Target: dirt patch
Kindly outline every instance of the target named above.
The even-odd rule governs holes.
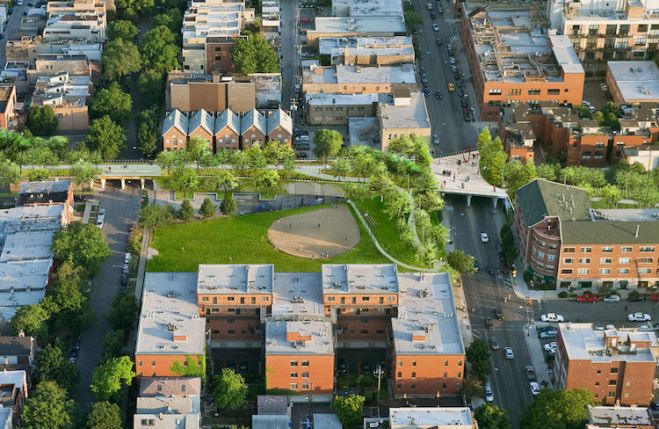
[[[324,208],[278,219],[268,230],[268,239],[276,249],[288,254],[311,259],[324,258],[330,258],[346,252],[353,248],[360,240],[360,234],[358,226],[349,208],[344,205],[337,205],[332,207]]]

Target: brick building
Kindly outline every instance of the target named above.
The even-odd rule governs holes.
[[[656,369],[656,360],[651,349],[659,350],[659,344],[655,332],[636,329],[595,329],[591,323],[559,323],[558,347],[555,363],[555,382],[559,389],[582,389],[592,391],[596,400],[605,405],[621,404],[648,406],[652,397],[653,381]]]
[[[657,210],[596,210],[592,209],[587,193],[582,189],[541,179],[537,179],[518,190],[515,204],[514,225],[524,269],[530,270],[539,281],[555,283],[562,288],[588,288],[602,286],[625,288],[631,287],[645,288],[659,285],[659,229],[656,222]]]
[[[307,94],[328,93],[352,95],[357,94],[390,94],[393,87],[402,87],[414,92],[417,88],[415,71],[412,63],[390,66],[371,66],[367,67],[339,65],[325,67],[315,66],[303,70],[302,81],[302,89]]]
[[[474,89],[483,120],[497,120],[502,107],[511,103],[521,103],[551,101],[579,105],[582,101],[585,73],[568,38],[564,36],[548,35],[538,29],[538,23],[542,18],[541,13],[534,8],[518,9],[503,7],[489,6],[487,11],[480,6],[469,10],[467,3],[463,3],[462,28],[462,43],[469,62],[471,76],[474,83]]]
[[[15,115],[14,111],[14,107],[16,103],[16,86],[11,82],[10,84],[4,84],[0,85],[0,128],[5,129],[12,128]]]
[[[606,82],[614,101],[617,105],[646,103],[655,105],[659,105],[659,69],[654,61],[609,61],[606,66],[607,70],[606,75]],[[659,36],[659,21],[658,19],[657,30],[657,36]]]
[[[208,75],[204,74],[196,74],[188,72],[173,71],[168,75],[166,87],[166,110],[178,109],[185,113],[203,109],[210,112],[224,111],[230,109],[237,113],[244,113],[256,107],[256,93],[255,84],[247,79],[239,80],[222,80],[219,74]]]

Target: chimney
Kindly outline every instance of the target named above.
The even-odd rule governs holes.
[[[178,335],[174,334],[173,337],[173,341],[176,342],[186,342],[187,340],[187,335]]]
[[[415,343],[425,342],[427,338],[425,331],[417,330],[412,332],[412,342]]]
[[[220,83],[221,79],[221,77],[220,73],[216,72],[213,72],[212,75],[212,83]]]

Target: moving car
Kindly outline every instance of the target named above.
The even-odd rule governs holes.
[[[536,379],[536,374],[533,366],[531,365],[527,365],[525,368],[526,373],[527,377],[530,381],[535,381]]]
[[[487,243],[489,242],[489,238],[487,233],[481,232],[480,234],[480,238],[483,243]]]
[[[504,320],[504,315],[502,311],[498,309],[495,309],[494,312],[495,318],[498,320]]]
[[[435,99],[441,100],[442,99],[442,95],[440,91],[438,90],[436,90],[434,94]]]
[[[506,359],[511,360],[515,359],[514,358],[514,354],[513,351],[511,347],[505,347],[504,350]]]
[[[438,46],[442,46],[443,43],[441,39],[439,38],[436,39],[436,43]]]
[[[631,322],[640,322],[651,321],[652,319],[650,315],[644,313],[638,312],[634,313],[632,313],[628,315],[628,320]]]
[[[455,91],[455,87],[454,83],[450,82],[449,82],[447,86],[448,86],[448,90],[449,92],[453,92]]]
[[[532,395],[535,396],[539,394],[541,389],[540,390],[540,385],[536,382],[535,381],[531,381],[529,384]]]
[[[622,298],[618,295],[611,295],[602,300],[605,302],[619,302],[621,299]]]
[[[486,402],[493,402],[494,400],[494,396],[491,385],[491,384],[488,378],[485,383],[483,387],[484,393],[484,398]]]
[[[499,350],[500,348],[500,344],[495,336],[491,336],[489,339],[489,344],[491,349],[494,350]]]
[[[433,31],[438,32],[439,30],[439,28],[438,24],[434,24],[432,25]]]
[[[101,208],[98,213],[96,222],[96,226],[99,228],[102,228],[104,224],[105,214],[105,209]]]
[[[554,313],[549,313],[541,315],[541,318],[540,318],[542,322],[564,322],[564,317],[561,315]]]

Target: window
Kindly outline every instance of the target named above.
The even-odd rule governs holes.
[[[416,364],[416,361],[412,361],[412,366],[414,367],[418,366]]]
[[[290,364],[292,366],[298,366],[298,361],[291,361]]]
[[[230,297],[227,297],[227,301],[235,301],[235,297],[232,296],[228,296]]]
[[[398,378],[402,378],[402,372],[398,372],[397,375]]]
[[[548,89],[548,95],[559,95],[560,93],[560,89]]]
[[[564,253],[573,253],[575,252],[575,248],[569,247],[567,247],[563,249]]]
[[[310,388],[309,384],[305,383],[302,384],[302,389],[307,390]]]
[[[590,264],[590,258],[579,258],[579,264]]]
[[[580,247],[580,252],[583,253],[591,253],[592,249],[593,248],[587,247],[582,247],[581,249]]]
[[[634,44],[637,46],[642,46],[646,45],[647,41],[646,37],[637,37],[635,40]]]
[[[571,264],[573,263],[573,259],[571,258],[565,258],[563,261],[564,264]]]
[[[596,372],[597,374],[601,374],[603,372],[601,370],[597,370]]]
[[[309,361],[302,361],[301,364],[301,366],[305,367],[309,367],[310,365]]]
[[[610,258],[600,258],[600,264],[610,264],[612,263],[612,259]]]
[[[601,274],[609,274],[611,273],[611,269],[607,268],[603,269],[600,269],[599,272]]]
[[[600,382],[595,382],[595,386],[600,386]]]
[[[610,368],[610,373],[613,374],[617,374],[618,372],[618,368],[612,367],[614,368]]]
[[[603,253],[609,253],[613,252],[613,248],[611,247],[602,247],[601,250]]]
[[[403,361],[399,361],[398,364],[398,366],[402,367],[403,365]]]
[[[641,246],[639,249],[640,252],[653,252],[655,251],[655,247],[651,246]]]
[[[297,390],[297,383],[291,383],[290,386],[291,390]]]
[[[625,268],[623,269],[618,269],[618,273],[621,274],[627,274],[631,271],[629,269]]]
[[[653,262],[653,258],[646,257],[644,258],[638,258],[637,261],[640,264],[652,263]]]
[[[411,378],[414,379],[416,378],[416,372],[412,372],[411,374]]]
[[[528,90],[528,95],[540,95],[541,91],[538,89],[532,89]]]
[[[156,361],[154,360],[152,361],[151,362],[151,366],[154,367],[156,366]]]
[[[615,392],[611,391],[612,392],[608,392],[607,396],[613,398],[615,397]]]
[[[379,304],[384,304],[384,297],[379,297]]]
[[[366,297],[362,297],[362,301],[370,301],[370,297],[364,296]]]
[[[615,386],[617,384],[617,380],[613,379],[615,380],[608,380],[608,385],[611,386]]]
[[[619,264],[629,264],[631,260],[630,258],[619,258]]]
[[[578,274],[582,275],[587,274],[589,274],[589,269],[587,268],[579,268],[578,270]]]
[[[328,296],[328,301],[331,302],[335,302],[335,298],[334,296],[330,296],[329,298]]]
[[[292,378],[296,378],[298,377],[298,373],[296,372],[292,372],[291,374],[290,372],[290,377]]]
[[[561,274],[572,274],[573,270],[571,269],[562,269],[561,272]]]
[[[517,96],[521,95],[521,89],[512,89],[509,91],[509,95],[513,96]]]
[[[363,335],[367,335],[368,334],[368,330],[362,330],[359,332]]]
[[[547,258],[548,261],[552,261],[552,262],[556,260],[557,256],[555,255],[548,255]]]
[[[497,96],[502,94],[502,90],[500,89],[490,89],[489,91],[489,95],[495,95]]]
[[[411,384],[410,388],[413,389],[415,389],[415,384]]]
[[[462,361],[460,361],[462,360],[458,361],[458,367],[461,367],[462,365]]]
[[[447,367],[449,363],[448,360],[445,360],[444,362],[444,366]]]
[[[653,271],[649,268],[640,268],[637,270],[638,274],[648,274],[652,272]]]
[[[209,297],[202,297],[202,301],[205,302],[209,301]]]
[[[630,247],[622,247],[621,249],[621,253],[630,253],[632,252],[632,248]]]
[[[301,378],[302,377],[306,378],[309,377],[309,372],[302,372],[301,374]]]

